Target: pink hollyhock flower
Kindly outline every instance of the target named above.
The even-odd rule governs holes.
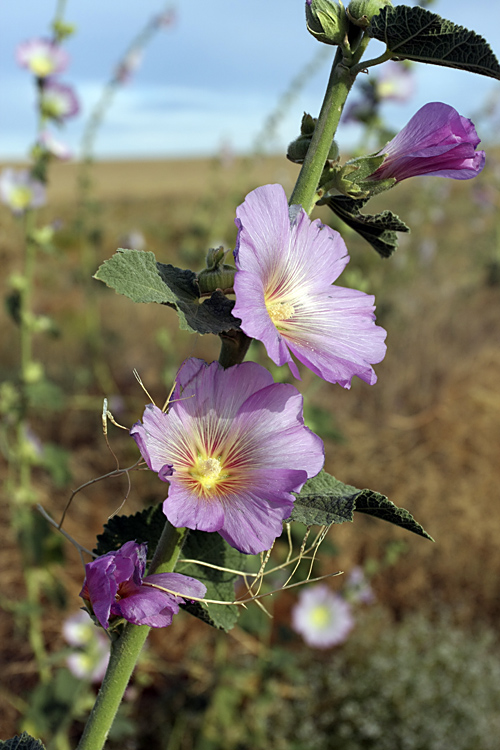
[[[97,558],[85,566],[86,574],[80,596],[90,603],[94,614],[104,629],[108,629],[111,616],[120,617],[135,624],[153,627],[165,627],[171,624],[173,615],[179,612],[179,603],[192,597],[201,598],[206,594],[206,587],[195,579],[178,573],[164,573],[154,574],[144,577],[146,562],[147,545],[129,541],[119,549]],[[156,587],[167,589],[176,593],[169,593]]]
[[[44,115],[59,122],[78,114],[80,108],[78,100],[73,88],[71,86],[59,83],[55,81],[50,80],[43,86],[41,101],[42,110]]]
[[[41,38],[35,38],[20,44],[17,48],[16,53],[16,59],[19,65],[30,70],[33,74],[39,78],[45,78],[63,72],[66,68],[69,62],[69,56],[65,50],[53,42],[49,40]]]
[[[301,378],[291,354],[325,380],[349,388],[354,374],[371,385],[377,378],[371,364],[380,362],[385,354],[385,330],[375,325],[374,298],[360,291],[332,285],[349,261],[347,249],[339,233],[317,220],[312,222],[300,205],[289,208],[282,185],[266,185],[251,192],[237,210],[236,224],[239,228],[235,252],[236,272],[234,287],[237,301],[232,313],[242,320],[241,327],[246,334],[263,342],[271,359],[278,365],[288,363],[294,377]]]
[[[43,149],[51,155],[63,161],[71,159],[73,155],[68,146],[54,137],[49,131],[43,131],[39,136],[38,143]]]
[[[152,404],[146,407],[142,423],[135,424],[130,431],[150,469],[157,472],[162,480],[170,484],[168,496],[163,505],[164,514],[174,526],[219,533],[231,545],[244,553],[253,554],[269,549],[282,530],[282,522],[290,516],[294,500],[293,492],[299,492],[306,480],[320,472],[324,462],[323,442],[304,425],[302,414],[303,400],[299,392],[291,385],[274,383],[271,374],[257,363],[248,362],[225,369],[217,362],[207,363],[198,359],[187,359],[180,368],[173,397],[167,414]]]
[[[341,596],[330,591],[326,585],[320,584],[302,589],[297,603],[292,610],[292,626],[295,631],[300,634],[309,646],[325,649],[345,641],[354,624],[350,605]]]
[[[37,208],[45,204],[46,200],[46,190],[44,184],[32,177],[29,170],[15,170],[11,168],[5,168],[0,175],[0,200],[11,208],[14,214],[20,215],[29,209]]]
[[[425,105],[415,114],[407,124],[378,154],[387,156],[381,166],[369,178],[375,180],[394,178],[398,181],[419,175],[431,175],[463,180],[475,177],[483,169],[485,161],[485,151],[474,151],[480,142],[472,121],[461,116],[453,107],[440,102],[433,102]]]

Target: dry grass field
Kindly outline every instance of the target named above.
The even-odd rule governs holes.
[[[398,505],[407,508],[435,539],[435,544],[383,523],[362,517],[329,531],[339,553],[332,559],[323,555],[321,570],[348,569],[362,563],[374,572],[373,585],[378,599],[397,621],[415,609],[434,615],[445,609],[465,629],[479,622],[497,624],[500,613],[500,311],[498,191],[495,206],[487,204],[480,190],[492,189],[492,170],[487,167],[474,184],[421,178],[400,185],[376,205],[396,211],[412,228],[394,258],[384,261],[356,235],[344,234],[352,259],[344,283],[376,293],[378,322],[388,330],[388,354],[376,369],[379,380],[372,388],[358,381],[349,392],[327,384],[319,386],[306,371],[300,387],[323,414],[323,422],[340,434],[342,440],[327,440],[325,468],[344,482],[382,492]],[[70,451],[71,482],[58,487],[41,468],[35,475],[42,505],[58,519],[73,487],[114,469],[114,459],[104,446],[101,429],[102,396],[121,398],[116,418],[127,426],[141,417],[145,399],[132,373],[134,367],[159,403],[167,394],[178,364],[187,356],[218,357],[218,341],[179,332],[174,311],[154,305],[137,305],[81,274],[81,260],[86,249],[76,224],[77,166],[60,165],[53,169],[46,221],[60,220],[54,253],[39,259],[35,308],[55,320],[58,335],[37,337],[35,350],[64,397],[58,410],[41,405],[32,418],[32,429],[42,438]],[[95,206],[88,221],[98,241],[93,252],[96,265],[112,255],[127,233],[139,229],[159,261],[201,270],[207,248],[219,245],[234,246],[234,208],[251,188],[269,182],[281,182],[289,193],[298,168],[277,157],[251,163],[238,159],[229,164],[207,161],[98,163],[93,172]],[[15,729],[23,701],[16,698],[35,675],[31,652],[21,625],[7,612],[0,621],[0,646],[6,688],[0,696],[1,736]],[[121,504],[127,483],[123,478],[97,484],[76,496],[65,529],[89,548],[108,516]],[[171,671],[182,657],[191,658],[200,640],[215,644],[218,635],[183,615],[163,640],[157,632],[151,643]],[[0,553],[3,601],[23,597],[20,563],[9,521],[9,497],[2,497],[2,533]],[[20,225],[1,206],[0,255],[3,282],[17,269],[22,250]],[[14,377],[18,359],[17,329],[3,308],[1,314],[0,368],[2,379]],[[156,477],[143,472],[133,476],[132,491],[122,512],[132,513],[164,497]],[[68,544],[65,567],[56,572],[65,590],[67,612],[77,610],[82,573],[77,554]],[[110,428],[110,441],[123,466],[133,464],[137,451],[125,432]],[[44,638],[54,650],[61,646],[60,611],[47,601]],[[89,305],[98,316],[101,335],[98,345],[88,343]],[[258,648],[255,638],[236,628],[231,640],[236,648]],[[287,594],[278,605],[274,634],[288,615],[291,598]],[[102,364],[97,376],[90,364],[97,348]],[[261,363],[266,365],[265,352],[255,349]]]

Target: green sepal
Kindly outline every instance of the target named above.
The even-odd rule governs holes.
[[[418,6],[414,7],[400,5],[395,7],[386,7],[373,17],[367,31],[368,35],[386,44],[393,57],[460,69],[490,77],[500,79],[500,64],[486,40],[477,34]]]
[[[148,546],[148,556],[152,557],[166,522],[161,503],[132,515],[115,516],[106,523],[102,534],[97,537],[97,546],[94,552],[99,555],[119,549],[126,541],[133,540],[139,543],[147,542]],[[190,531],[181,553],[181,559],[192,559],[239,571],[246,556],[233,548],[218,534],[199,531]],[[234,586],[239,577],[238,573],[229,573],[193,563],[183,563],[179,561],[174,571],[196,578],[207,586],[206,598],[232,602],[235,596]],[[216,628],[227,631],[233,627],[239,615],[239,607],[235,605],[221,605],[192,602],[181,606],[193,615]]]
[[[296,500],[289,520],[302,523],[307,526],[314,525],[323,525],[328,526],[334,523],[342,523],[346,521],[353,521],[355,511],[362,512],[384,520],[433,541],[430,536],[408,511],[395,505],[383,495],[368,489],[360,490],[352,486],[345,484],[323,471],[314,478],[307,480],[300,493],[296,494]]]
[[[331,192],[339,193],[355,200],[368,199],[393,187],[397,181],[394,177],[382,180],[372,180],[368,179],[384,161],[386,155],[372,155],[349,161],[342,167],[325,168],[321,180],[319,188],[320,199],[324,202]]]
[[[10,739],[3,741],[0,740],[0,750],[45,750],[45,747],[41,741],[34,738],[25,731],[21,735],[17,735]]]
[[[326,198],[319,201],[319,205],[328,205],[334,213],[348,225],[362,236],[376,251],[382,258],[388,258],[395,252],[398,246],[397,232],[408,233],[410,229],[397,215],[388,210],[374,215],[360,213],[360,210],[368,200],[354,200],[346,196],[341,195]]]
[[[200,292],[195,275],[192,271],[157,262],[153,253],[131,249],[119,249],[112,257],[100,266],[94,277],[103,282],[109,287],[138,303],[157,303],[172,307],[179,315],[181,329],[193,333],[205,334],[210,333],[217,334],[231,330],[239,330],[240,321],[230,314],[235,302],[227,299],[219,292],[215,292],[211,297],[200,304]]]

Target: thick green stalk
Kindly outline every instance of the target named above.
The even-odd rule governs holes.
[[[131,676],[150,630],[149,626],[140,626],[127,623],[118,639],[112,643],[110,660],[102,685],[80,741],[77,750],[102,750]],[[187,530],[183,528],[177,529],[167,521],[148,573],[154,572],[171,572],[175,568]]]
[[[336,132],[347,96],[355,79],[349,67],[343,62],[342,53],[339,47],[336,53],[321,110],[311,141],[294,189],[290,198],[290,204],[301,204],[308,215],[314,206],[314,197],[327,159],[331,144]]]

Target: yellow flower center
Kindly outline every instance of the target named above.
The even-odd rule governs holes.
[[[208,490],[212,490],[220,479],[224,478],[224,474],[221,477],[222,471],[221,459],[217,458],[205,458],[199,457],[192,469],[189,473],[193,479],[197,480],[203,489]]]
[[[266,307],[269,315],[273,323],[277,326],[282,321],[290,319],[294,314],[295,310],[292,304],[279,302],[280,303],[270,304],[266,303]]]
[[[310,616],[312,624],[318,627],[322,627],[328,624],[330,620],[331,616],[330,611],[327,606],[323,605],[319,605],[313,609]]]
[[[27,208],[30,204],[32,199],[32,192],[30,188],[25,186],[19,186],[12,189],[9,199],[11,207],[15,210],[23,210]]]
[[[54,68],[53,61],[42,53],[37,56],[33,56],[30,61],[30,65],[31,69],[36,76],[40,78],[46,77],[52,73]]]

